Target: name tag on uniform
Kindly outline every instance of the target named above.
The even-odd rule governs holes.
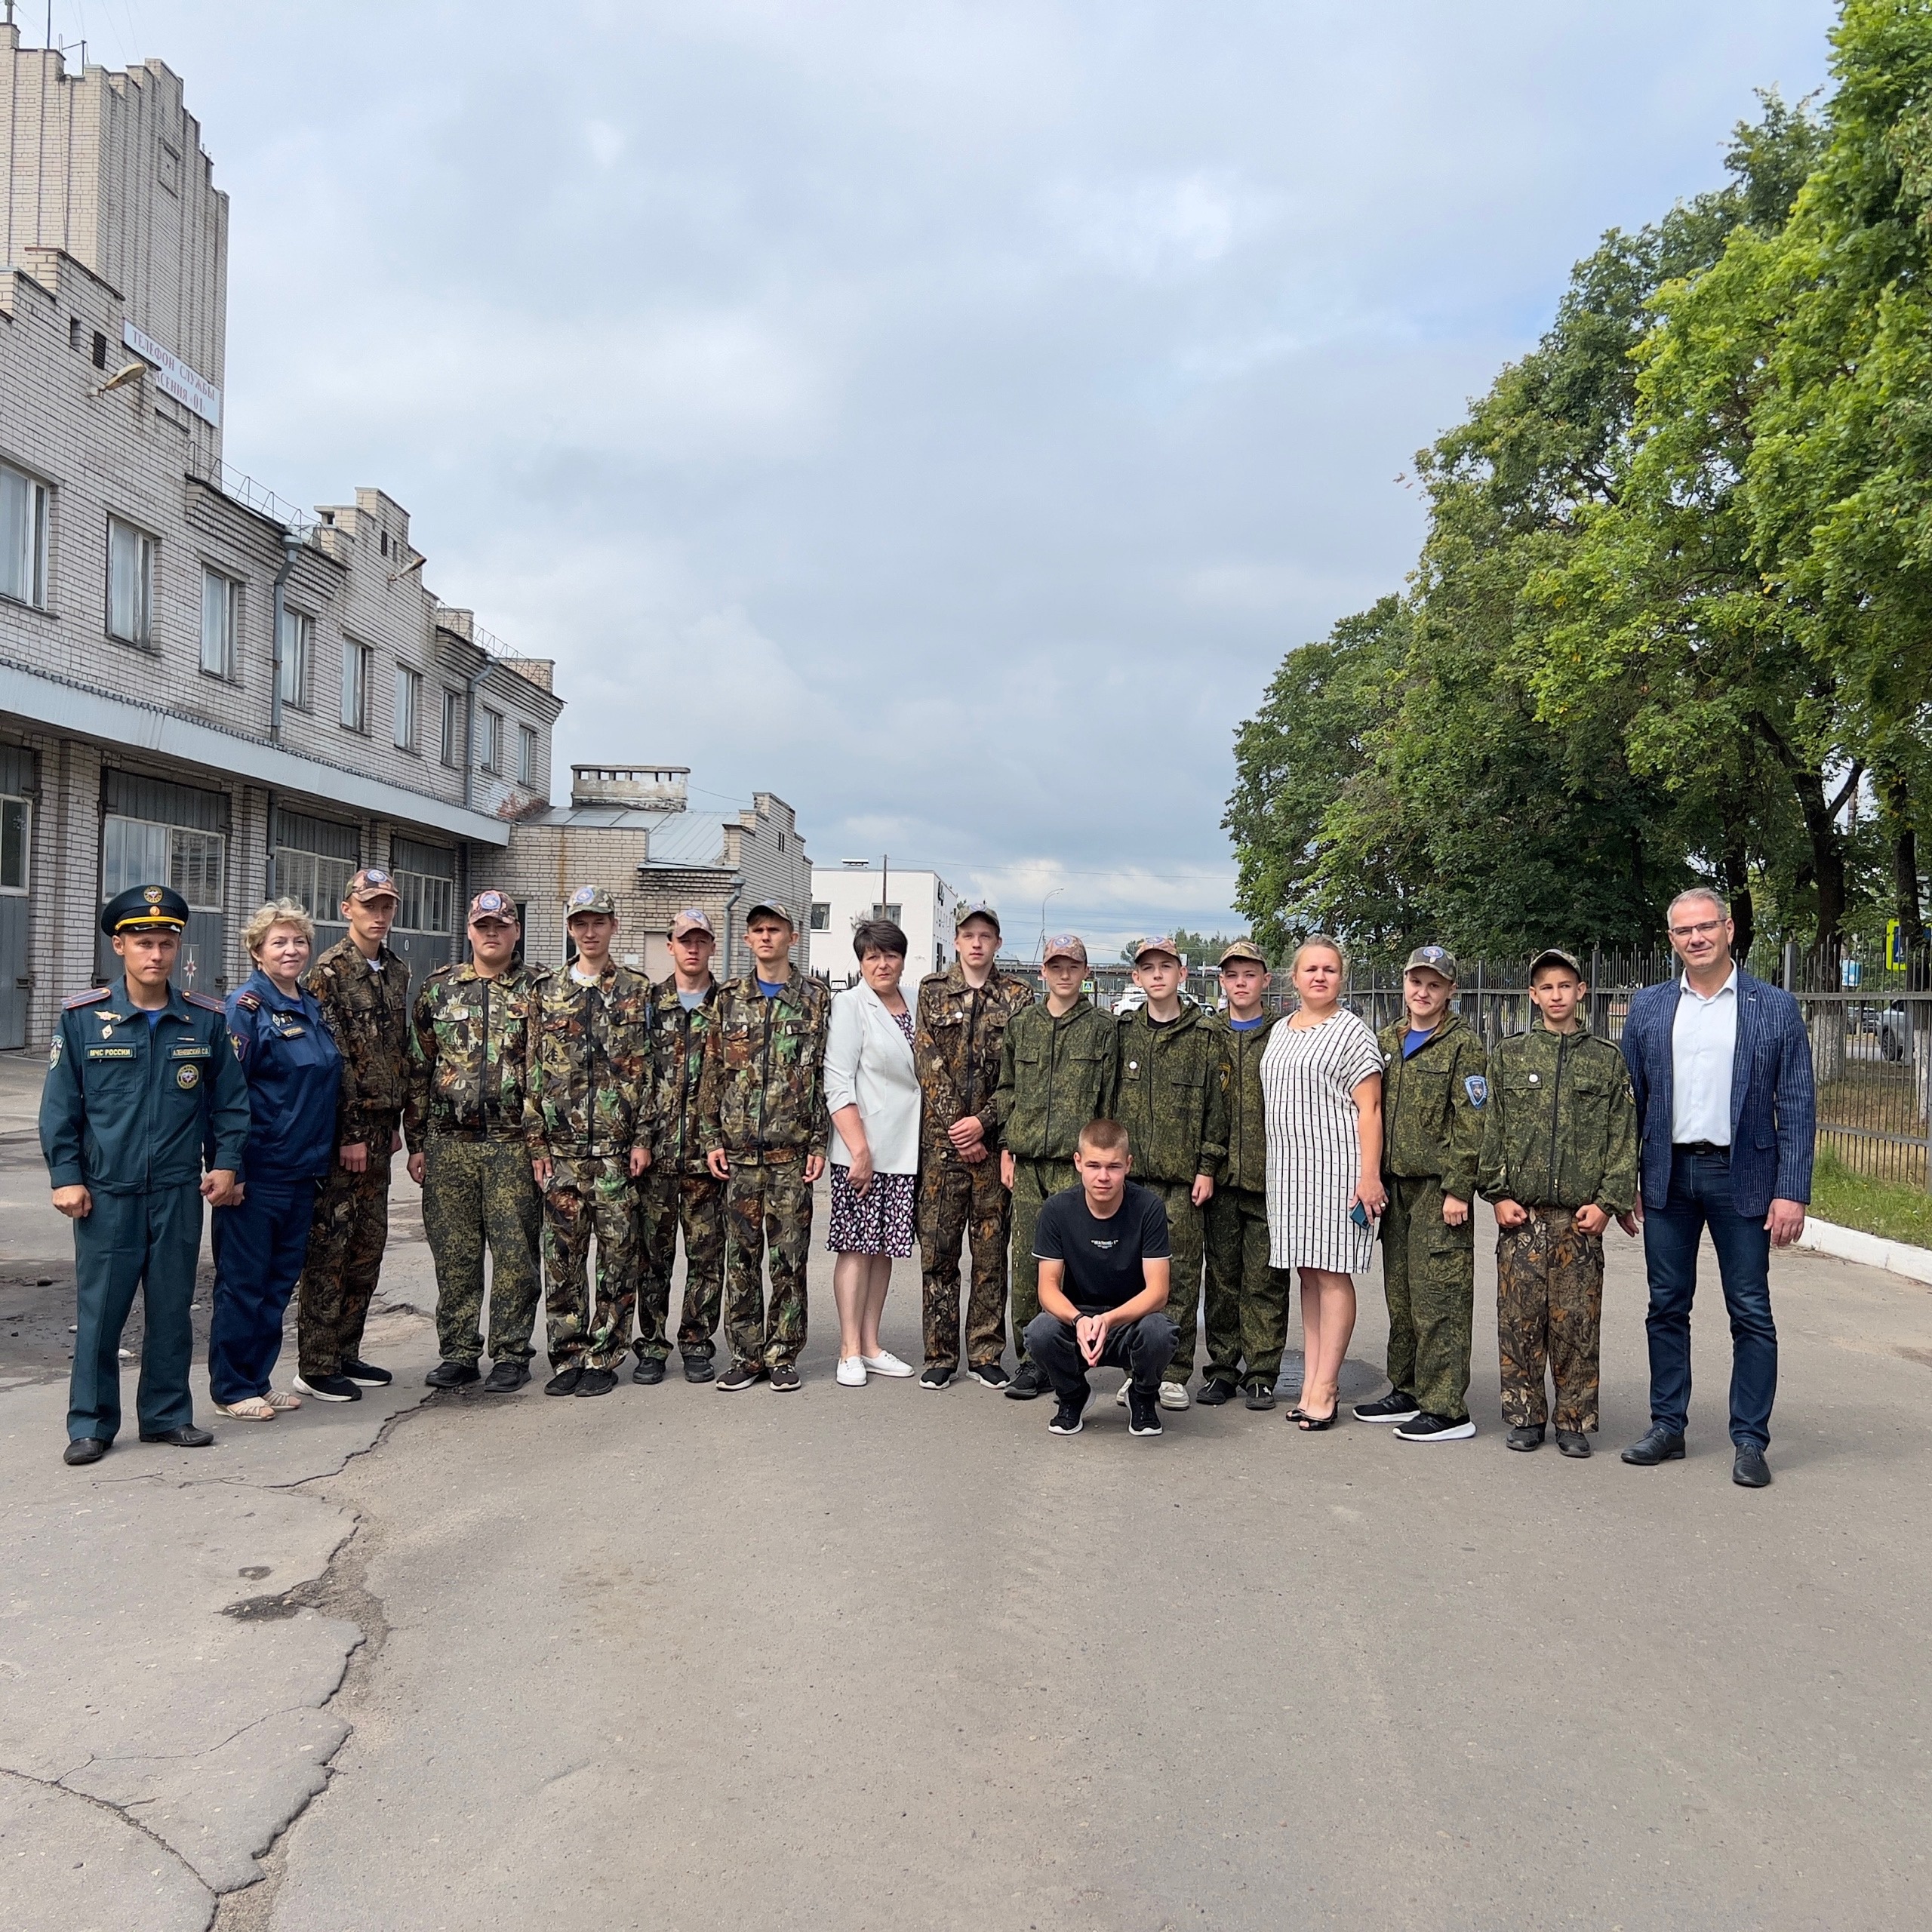
[[[280,1037],[285,1038],[302,1038],[306,1033],[306,1028],[300,1025],[281,1025],[276,1029]]]
[[[205,1060],[211,1057],[211,1050],[204,1046],[197,1044],[171,1048],[168,1057],[173,1060]]]
[[[87,1056],[91,1060],[132,1060],[135,1056],[135,1051],[132,1047],[94,1046],[88,1048]]]

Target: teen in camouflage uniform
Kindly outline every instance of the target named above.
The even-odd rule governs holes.
[[[1392,1391],[1377,1402],[1356,1405],[1358,1419],[1395,1423],[1403,1440],[1460,1440],[1475,1434],[1466,1406],[1472,1355],[1474,1277],[1472,1204],[1486,1094],[1486,1057],[1478,1037],[1449,1010],[1458,972],[1454,958],[1441,946],[1425,946],[1412,952],[1404,977],[1406,1014],[1377,1036],[1384,1063],[1383,1177],[1389,1193],[1380,1229],[1389,1326],[1387,1366]]]
[[[1026,1356],[1026,1325],[1039,1312],[1037,1259],[1032,1253],[1035,1226],[1045,1200],[1079,1183],[1072,1161],[1081,1131],[1093,1119],[1111,1117],[1118,1084],[1117,1026],[1111,1015],[1096,1008],[1081,989],[1088,961],[1083,940],[1066,934],[1046,941],[1041,967],[1048,993],[1044,1004],[1024,1007],[1008,1020],[1002,1042],[1000,1077],[987,1127],[1001,1142],[1002,1179],[1012,1193],[1011,1321],[1020,1369],[1004,1392],[1012,1399],[1033,1399],[1050,1387],[1045,1376]]]
[[[654,1161],[638,1186],[639,1329],[632,1381],[651,1386],[663,1380],[666,1357],[670,1284],[681,1227],[687,1261],[685,1289],[677,1339],[687,1381],[699,1384],[713,1379],[714,1339],[721,1318],[724,1256],[724,1184],[710,1172],[700,1126],[700,1091],[706,1043],[715,1021],[718,986],[709,968],[715,941],[710,920],[703,911],[688,908],[674,920],[669,934],[675,971],[653,987],[651,1018],[655,1126]]]
[[[368,1309],[377,1285],[386,1239],[392,1155],[406,1097],[409,1002],[408,968],[384,943],[400,902],[389,874],[374,867],[357,872],[349,881],[341,907],[350,934],[319,955],[304,980],[303,988],[317,1002],[343,1058],[343,1081],[338,1156],[318,1191],[298,1294],[298,1390],[331,1401],[358,1399],[361,1387],[386,1385],[390,1373],[360,1360]]]
[[[1162,1407],[1184,1410],[1195,1353],[1204,1257],[1204,1211],[1213,1195],[1226,1154],[1226,1102],[1222,1075],[1223,1037],[1198,1004],[1180,993],[1184,970],[1177,943],[1165,937],[1140,940],[1133,947],[1134,979],[1146,995],[1146,1004],[1118,1019],[1118,1096],[1115,1115],[1129,1134],[1134,1183],[1160,1196],[1167,1211],[1172,1255],[1168,1313],[1177,1330],[1177,1350],[1164,1372],[1158,1397]]]
[[[1556,1388],[1553,1417],[1559,1449],[1572,1457],[1589,1455],[1588,1433],[1597,1429],[1604,1231],[1611,1217],[1628,1217],[1637,1198],[1638,1116],[1627,1067],[1620,1048],[1589,1032],[1580,1006],[1586,988],[1578,961],[1552,948],[1531,963],[1531,998],[1539,1009],[1529,1032],[1499,1042],[1488,1062],[1489,1097],[1478,1175],[1480,1191],[1494,1206],[1498,1226],[1498,1317],[1503,1410],[1511,1448],[1531,1451],[1542,1442],[1549,1414],[1544,1381],[1546,1361]]]
[[[921,1248],[925,1387],[943,1388],[957,1371],[960,1358],[960,1251],[963,1234],[971,1257],[971,1288],[966,1315],[966,1357],[970,1374],[989,1387],[1003,1387],[1010,1380],[1000,1361],[1003,1353],[1011,1201],[986,1132],[999,1076],[1002,1040],[1009,1019],[1036,998],[1028,982],[995,970],[1001,930],[996,912],[984,903],[961,901],[955,912],[958,957],[946,971],[924,977],[918,990],[913,1051],[922,1095],[917,1223]]]
[[[733,1393],[767,1376],[780,1391],[798,1388],[798,1358],[807,1336],[806,1271],[812,1212],[812,1186],[823,1171],[830,1131],[823,1081],[830,997],[824,982],[801,974],[788,959],[796,928],[787,907],[762,901],[747,913],[746,937],[754,970],[721,986],[706,1048],[700,1091],[700,1125],[712,1174],[725,1183],[726,1278],[724,1319],[734,1362],[717,1386]],[[771,1291],[768,1309],[761,1280],[768,1243]]]
[[[587,1260],[593,1233],[598,1247],[596,1295],[583,1355],[555,1373],[546,1393],[593,1396],[610,1392],[627,1350],[637,1293],[635,1182],[651,1161],[650,982],[609,958],[617,924],[615,903],[608,891],[584,886],[568,901],[567,927],[579,955],[570,968],[548,978],[539,992],[525,1118],[534,1173],[543,1201],[543,1253],[552,1306],[583,1312],[588,1305]]]
[[[1219,961],[1229,1009],[1213,1022],[1222,1037],[1221,1079],[1227,1124],[1227,1153],[1221,1180],[1205,1210],[1205,1327],[1208,1358],[1200,1402],[1212,1406],[1226,1401],[1239,1383],[1249,1409],[1272,1409],[1288,1320],[1291,1275],[1270,1266],[1267,1216],[1266,1122],[1259,1065],[1270,1033],[1281,1016],[1262,1011],[1270,977],[1265,953],[1250,940],[1241,940],[1228,948]]]
[[[408,1103],[403,1121],[411,1175],[422,1187],[424,1227],[437,1271],[440,1364],[425,1378],[430,1387],[452,1388],[477,1380],[486,1240],[494,1266],[490,1289],[490,1392],[512,1392],[528,1382],[531,1328],[540,1293],[540,1198],[532,1172],[524,1118],[537,1009],[549,972],[515,961],[519,928],[514,906],[501,892],[485,890],[472,900],[468,922],[472,961],[441,968],[430,976],[416,1003],[410,1043]],[[581,1310],[552,1308],[548,1348],[553,1367],[577,1359],[584,1346]]]

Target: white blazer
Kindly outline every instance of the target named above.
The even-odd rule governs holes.
[[[918,1171],[921,1097],[911,1047],[877,994],[862,980],[832,996],[824,1067],[826,1103],[829,1113],[854,1104],[858,1106],[875,1172],[912,1174]],[[835,1124],[831,1158],[835,1165],[849,1168],[852,1157]]]

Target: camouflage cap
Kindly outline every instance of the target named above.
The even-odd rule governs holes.
[[[764,899],[756,901],[745,915],[747,928],[761,915],[775,917],[795,930],[796,922],[789,908],[783,903],[775,900]]]
[[[1065,958],[1084,964],[1087,964],[1088,955],[1083,940],[1075,935],[1063,934],[1050,937],[1044,942],[1041,963],[1048,963],[1057,958]]]
[[[1532,980],[1540,968],[1553,963],[1567,967],[1580,983],[1587,983],[1587,977],[1580,960],[1573,952],[1559,947],[1546,947],[1534,955],[1529,962],[1528,974]]]
[[[1444,947],[1430,943],[1414,949],[1406,963],[1404,971],[1422,969],[1433,971],[1452,984],[1458,983],[1459,969],[1454,955]]]
[[[700,909],[686,907],[673,918],[669,931],[669,939],[675,940],[694,932],[701,932],[715,939],[715,929],[707,914]]]
[[[983,900],[961,900],[956,904],[954,912],[954,923],[956,932],[975,916],[982,918],[992,924],[997,934],[1002,931],[999,915],[991,904]]]
[[[1147,955],[1157,953],[1165,954],[1179,964],[1184,956],[1177,942],[1172,937],[1162,935],[1143,937],[1133,941],[1129,949],[1131,963],[1137,967]]]
[[[391,874],[382,868],[371,866],[358,870],[352,876],[344,890],[343,900],[365,903],[384,896],[399,900],[399,891]]]
[[[515,924],[518,921],[515,904],[503,893],[494,889],[487,889],[477,894],[470,902],[468,914],[469,923]]]
[[[1266,968],[1269,964],[1266,955],[1261,948],[1251,939],[1238,940],[1226,949],[1217,962],[1218,966],[1224,968],[1232,964],[1244,961],[1258,964]]]
[[[614,896],[608,888],[585,885],[577,889],[566,902],[566,921],[580,914],[600,914],[615,918],[617,914]]]

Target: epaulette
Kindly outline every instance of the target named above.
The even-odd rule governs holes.
[[[238,1006],[251,1012],[259,1010],[261,1002],[260,996],[251,992],[244,992],[235,996]]]
[[[431,981],[447,980],[457,968],[457,962],[446,962],[433,970],[427,977]]]
[[[109,997],[112,990],[112,986],[103,986],[85,989],[67,998],[63,1003],[63,1010],[69,1010],[105,1000]]]
[[[221,1001],[193,992],[188,992],[184,996],[188,1003],[225,1016],[226,1009]]]

